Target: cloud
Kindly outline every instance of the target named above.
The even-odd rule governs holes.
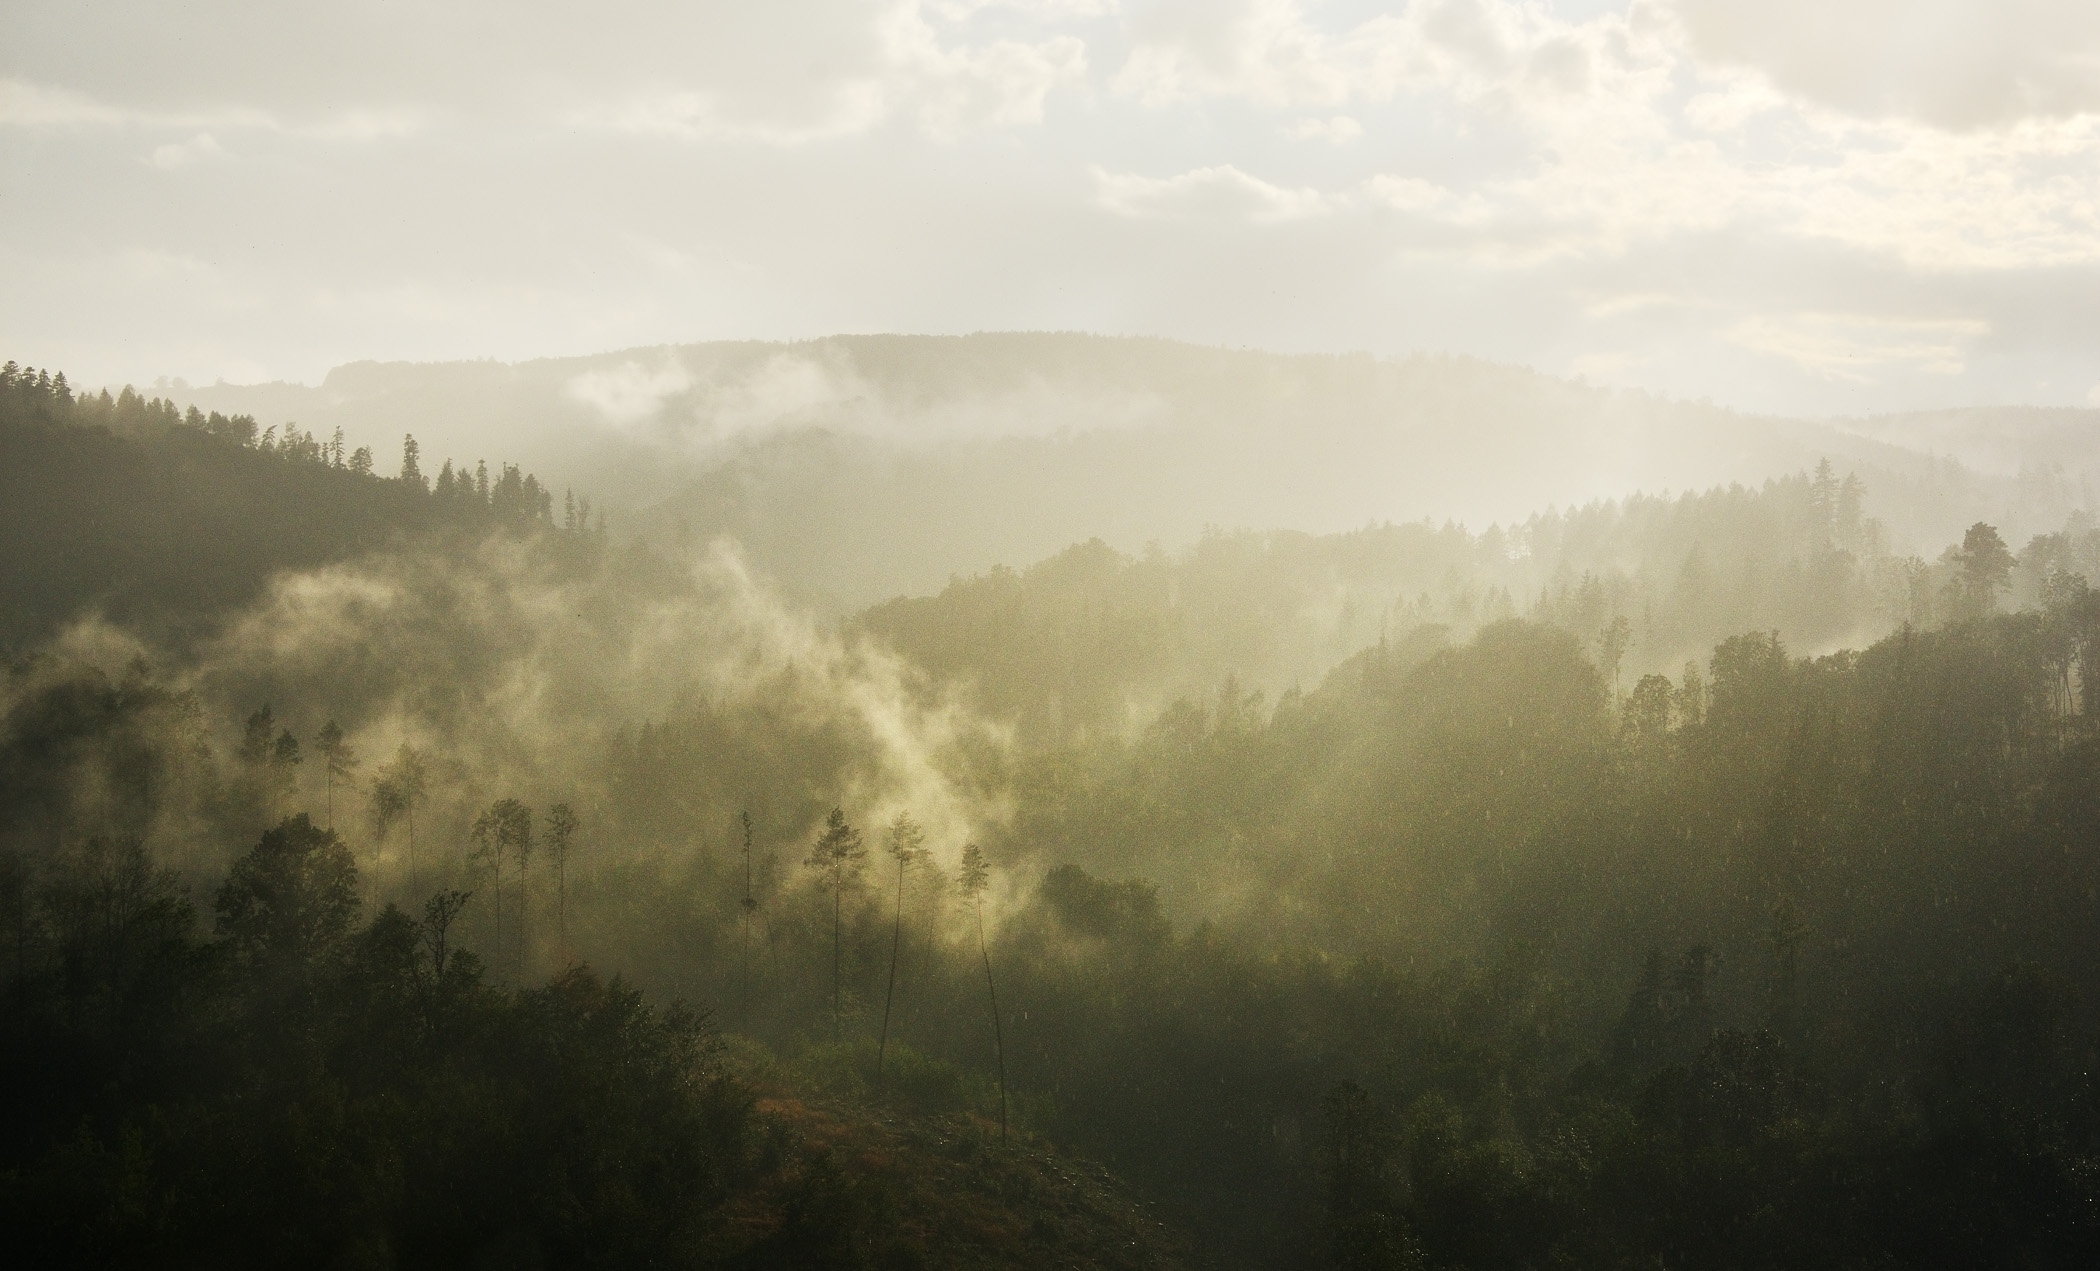
[[[156,148],[151,155],[150,161],[154,167],[167,171],[191,165],[200,161],[226,158],[227,152],[210,133],[198,133],[185,142],[165,144]]]
[[[1789,92],[1852,114],[1874,118],[1903,117],[1950,129],[1992,127],[2032,118],[2063,118],[2100,109],[2100,6],[2082,0],[1683,0],[1673,5],[1700,57],[1712,63],[1753,67]]]
[[[1299,120],[1291,130],[1291,135],[1300,140],[1320,141],[1335,145],[1344,145],[1362,136],[1364,130],[1362,124],[1354,118],[1344,115],[1336,115],[1326,118],[1308,118]]]
[[[1133,22],[1133,48],[1115,84],[1121,92],[1154,105],[1227,96],[1274,107],[1328,107],[1389,101],[1401,93],[1441,88],[1473,101],[1495,93],[1555,96],[1585,93],[1594,88],[1612,50],[1606,37],[1616,33],[1623,54],[1627,27],[1621,18],[1576,25],[1556,20],[1543,8],[1497,0],[1414,0],[1396,14],[1382,14],[1340,31],[1323,30],[1299,0],[1165,0]]]
[[[667,359],[661,366],[650,368],[630,359],[612,368],[588,371],[575,376],[563,387],[564,395],[593,408],[609,422],[620,425],[637,423],[655,416],[669,398],[690,388],[692,380],[683,368]]]
[[[15,127],[58,127],[88,124],[118,124],[126,121],[125,113],[80,93],[7,78],[0,80],[0,125]]]
[[[193,132],[189,141],[159,147],[174,158],[170,165],[156,151],[155,166],[178,166],[200,157],[223,153],[212,133],[245,130],[319,140],[370,141],[414,135],[427,125],[421,113],[407,108],[358,107],[324,113],[290,124],[273,111],[252,106],[218,105],[187,109],[156,109],[117,105],[80,92],[17,79],[0,79],[0,127],[34,130],[97,128],[168,132]],[[191,152],[181,153],[180,146],[192,146]]]
[[[718,67],[699,85],[683,84],[577,107],[567,118],[575,126],[685,139],[794,146],[863,134],[899,115],[913,117],[923,132],[943,140],[982,129],[1040,124],[1048,95],[1061,85],[1085,80],[1085,42],[1066,34],[1032,42],[1003,39],[975,46],[947,42],[917,3],[854,6],[840,29],[828,33],[833,56],[822,61],[829,74],[785,76],[792,89],[783,93],[774,63],[797,56],[797,48],[745,47],[751,66],[734,70]],[[785,26],[777,34],[797,47],[804,36]]]
[[[1271,184],[1228,164],[1191,170],[1164,179],[1093,169],[1098,205],[1122,217],[1245,221],[1260,224],[1297,220],[1324,215],[1335,207],[1335,200],[1314,189],[1288,189]]]
[[[836,417],[841,408],[868,402],[874,393],[846,356],[829,349],[813,354],[785,352],[771,356],[749,373],[723,376],[710,382],[704,389],[699,410],[715,437],[735,436],[793,423],[840,422]]]

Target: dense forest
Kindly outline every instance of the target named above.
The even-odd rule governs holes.
[[[370,446],[347,449],[341,429],[325,440],[290,424],[261,428],[252,416],[177,410],[172,402],[134,392],[75,394],[65,377],[8,362],[0,371],[0,507],[0,596],[0,645],[25,645],[52,634],[56,625],[91,603],[116,619],[169,635],[193,631],[229,607],[252,599],[277,570],[317,565],[448,525],[469,533],[553,523],[552,493],[533,476],[507,464],[492,478],[484,461],[471,473],[444,460],[434,482],[423,474],[418,443],[405,437],[397,478],[379,476]],[[590,509],[566,494],[563,523],[573,531]]]
[[[2018,545],[1981,521],[1929,561],[1890,549],[1866,485],[1827,466],[1758,485],[1542,514],[1514,530],[1398,525],[1333,536],[1226,533],[1132,558],[1098,543],[827,622],[797,610],[719,541],[683,556],[590,529],[530,476],[374,476],[368,451],[122,395],[88,397],[9,365],[4,390],[11,653],[0,689],[0,922],[7,947],[0,1211],[39,1264],[886,1266],[1210,1265],[1253,1268],[2086,1266],[2100,1256],[2100,759],[2100,536],[2085,518]]]

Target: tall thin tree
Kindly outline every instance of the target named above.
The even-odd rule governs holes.
[[[354,777],[357,761],[355,750],[336,721],[330,718],[324,725],[317,736],[316,747],[324,759],[324,779],[327,828],[333,829],[333,787],[338,779],[348,781]]]
[[[490,870],[494,929],[494,946],[500,956],[502,941],[500,870],[502,843],[498,818],[493,807],[480,813],[470,830],[470,835],[476,845],[471,855],[472,859],[487,864]]]
[[[1003,1059],[1003,1033],[982,919],[982,897],[989,884],[989,869],[982,849],[972,842],[964,848],[958,879],[959,889],[972,907],[986,979],[995,1039],[995,1048],[1000,1098],[1000,1131],[1002,1148],[1007,1144],[1008,1124],[1006,1077]]]
[[[833,926],[834,968],[832,1003],[833,1039],[837,1041],[840,1035],[842,985],[841,929],[843,894],[848,885],[857,882],[866,856],[866,849],[860,832],[848,823],[841,809],[834,808],[828,816],[825,827],[805,864],[818,872],[821,883],[831,892],[834,902]]]
[[[744,875],[744,894],[740,904],[740,941],[741,963],[740,1014],[746,1028],[750,1028],[750,928],[757,906],[753,885],[753,833],[751,817],[747,809],[740,813]]]
[[[519,977],[523,979],[527,943],[529,935],[530,893],[529,866],[534,846],[531,809],[514,800],[505,800],[515,807],[506,810],[506,828],[509,832],[512,854],[518,869],[518,909],[515,968]]]
[[[478,816],[470,832],[477,845],[475,856],[487,864],[490,872],[495,928],[494,946],[498,965],[505,952],[502,918],[502,871],[506,854],[519,863],[521,878],[530,854],[532,839],[531,810],[515,798],[505,798],[496,802]],[[523,901],[521,898],[516,969],[523,974]]]
[[[565,866],[574,835],[580,823],[567,803],[556,803],[549,808],[547,819],[549,844],[557,879],[557,932],[562,955],[565,963],[569,957],[566,935],[565,906]]]
[[[428,786],[426,766],[421,752],[405,742],[400,745],[392,762],[381,766],[375,776],[372,789],[372,815],[377,836],[382,837],[395,819],[405,819],[408,832],[409,885],[412,894],[419,890],[414,813],[416,805],[425,799]]]
[[[891,1020],[901,946],[901,916],[905,879],[909,870],[925,858],[924,833],[906,811],[900,811],[886,830],[884,847],[896,864],[896,896],[893,923],[893,938],[883,1019],[878,1045],[878,1060],[875,1080],[879,1089],[883,1076],[887,1037]]]

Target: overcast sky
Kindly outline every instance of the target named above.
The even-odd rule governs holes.
[[[2087,0],[1414,0],[686,0],[682,3],[182,3],[11,0],[0,65],[0,356],[66,369],[80,382],[307,380],[346,360],[540,357],[719,337],[1080,328],[1276,350],[1456,351],[1759,409],[1850,412],[1967,403],[2100,404],[2100,4]]]

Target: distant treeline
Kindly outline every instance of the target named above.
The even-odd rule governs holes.
[[[206,414],[124,388],[121,393],[75,394],[63,374],[22,368],[10,361],[0,368],[0,505],[0,647],[26,647],[91,606],[120,621],[170,634],[192,630],[253,596],[276,571],[323,564],[437,529],[530,531],[555,527],[579,535],[591,525],[590,501],[566,496],[558,522],[550,489],[508,463],[492,478],[484,463],[469,473],[445,460],[434,484],[423,474],[417,441],[406,436],[397,477],[376,476],[370,447],[348,450],[340,431],[325,441],[290,424],[262,429],[249,415]]]
[[[954,580],[936,596],[901,598],[871,607],[852,621],[1038,744],[1128,732],[1177,696],[1205,691],[1230,676],[1270,694],[1313,683],[1365,647],[1433,625],[1457,641],[1503,618],[1523,617],[1566,630],[1625,685],[1650,672],[1676,672],[1734,633],[1775,630],[1793,647],[1820,652],[1869,643],[1905,625],[1923,628],[1973,615],[1957,544],[1932,561],[1892,552],[1856,477],[1839,477],[1827,462],[1811,473],[1669,497],[1643,495],[1533,516],[1520,525],[1474,533],[1454,524],[1387,524],[1341,534],[1216,531],[1183,551],[1125,555],[1095,539],[1033,565]],[[2018,549],[1994,604],[2038,606],[2052,572],[2100,576],[2100,527],[2080,514],[2059,533],[2040,535]]]

